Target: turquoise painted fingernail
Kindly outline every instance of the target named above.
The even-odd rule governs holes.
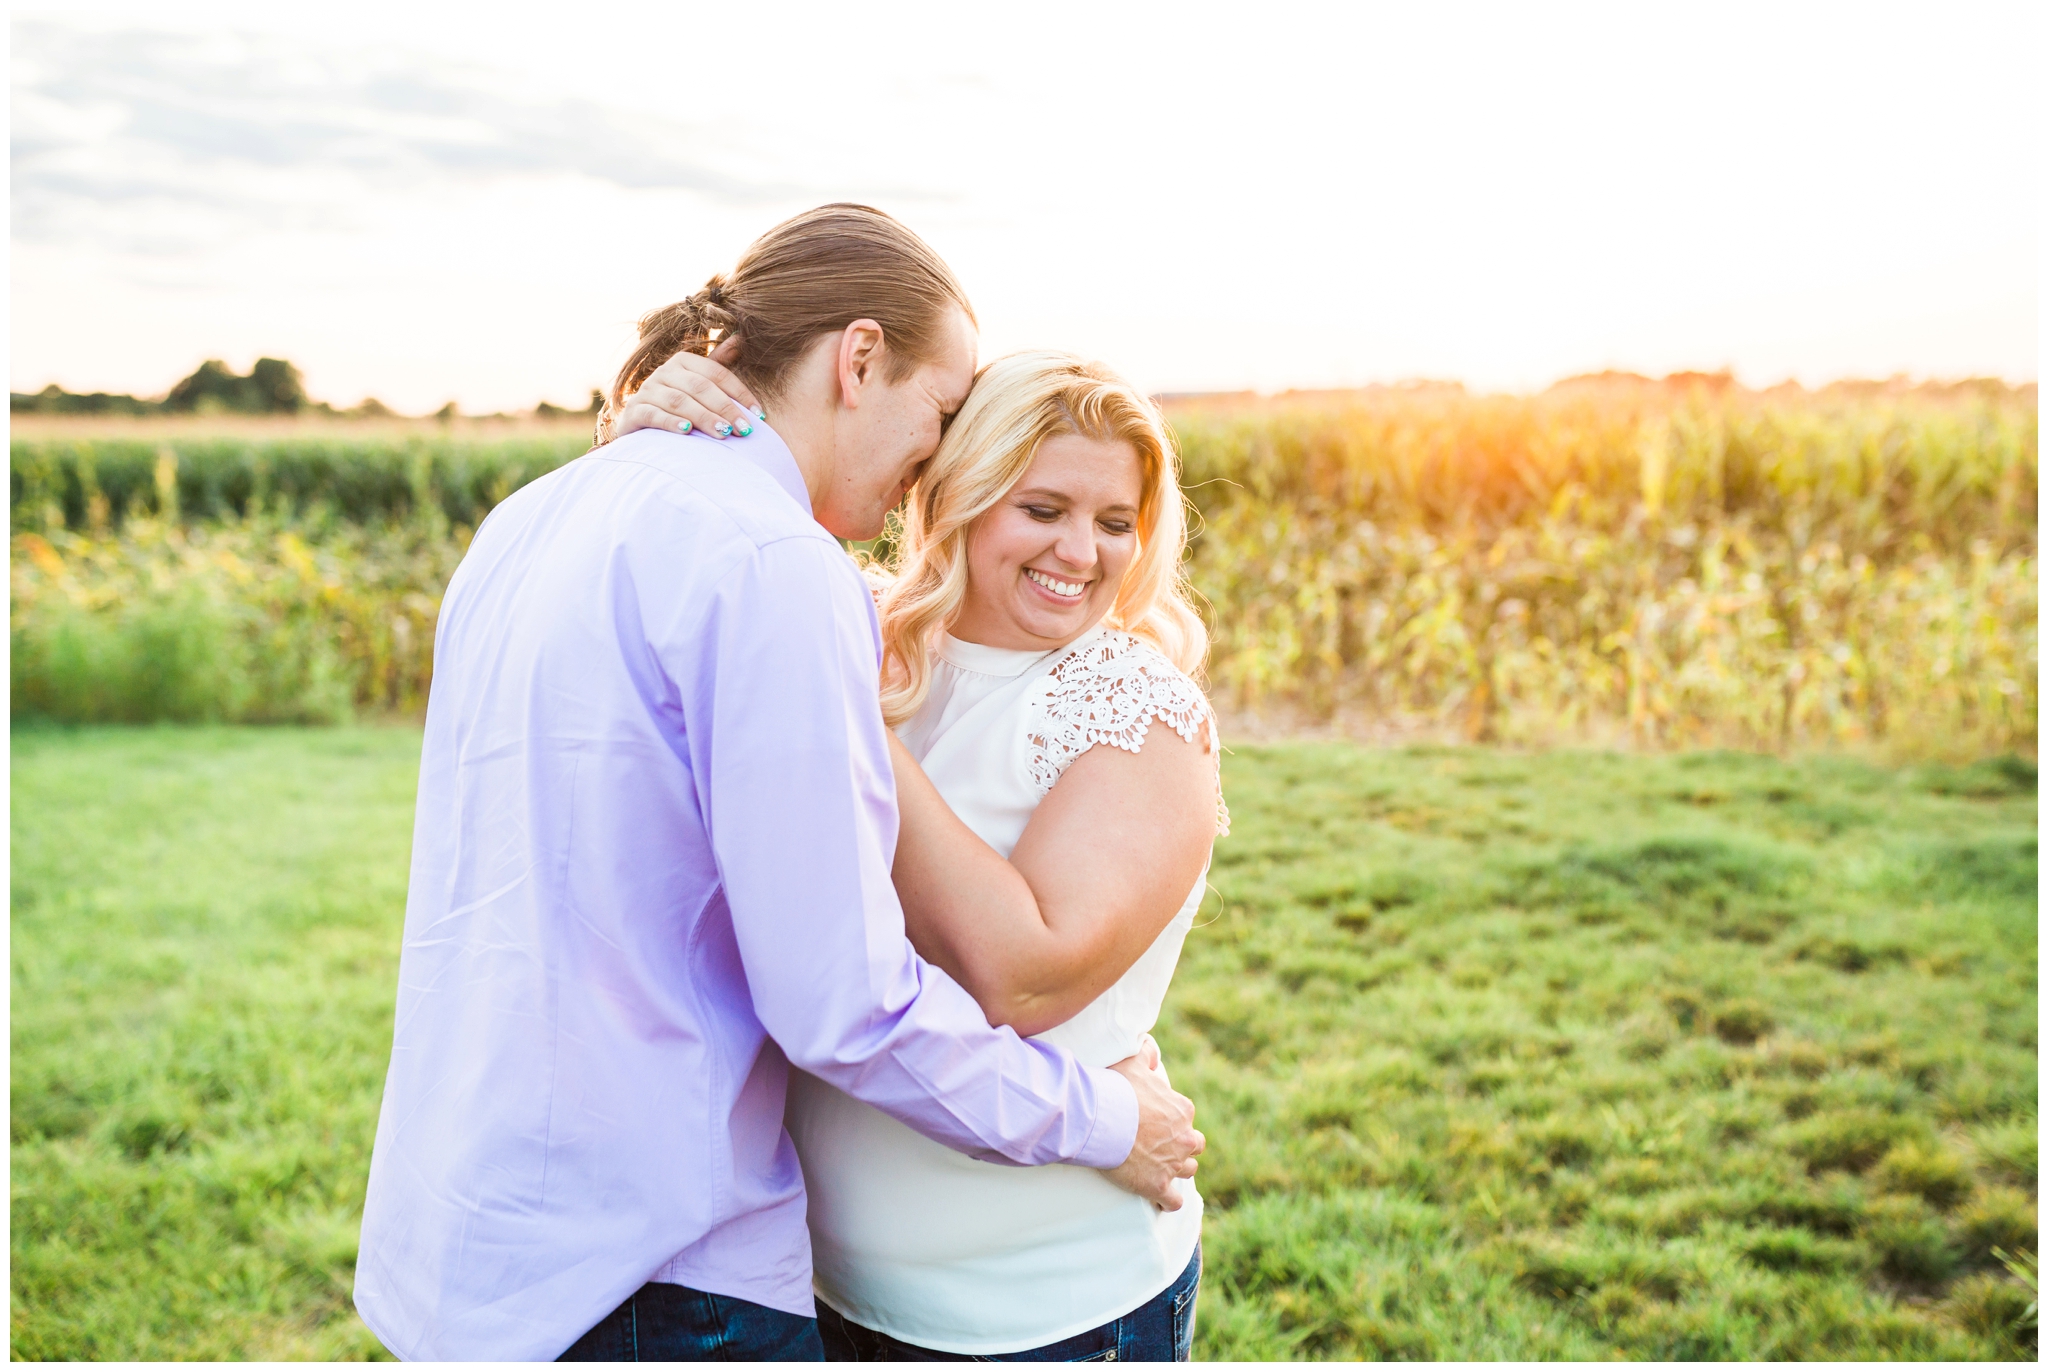
[[[716,426],[716,432],[722,437],[730,436],[733,431],[733,426],[728,422],[721,421]]]
[[[737,428],[738,435],[743,437],[751,434],[752,430],[752,426],[744,421],[740,421]]]
[[[693,427],[691,421],[686,418],[680,420],[679,427],[679,431],[684,434],[689,433]]]

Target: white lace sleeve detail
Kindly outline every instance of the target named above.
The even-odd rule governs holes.
[[[1134,752],[1140,751],[1152,720],[1158,719],[1191,743],[1206,727],[1210,752],[1218,761],[1217,832],[1220,837],[1229,833],[1229,816],[1220,791],[1220,744],[1214,712],[1196,684],[1150,645],[1126,633],[1110,632],[1062,660],[1049,674],[1040,692],[1028,754],[1029,773],[1041,800],[1072,762],[1098,743]]]

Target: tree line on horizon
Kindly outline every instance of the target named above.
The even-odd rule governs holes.
[[[324,417],[374,419],[404,417],[372,396],[347,410],[308,397],[300,370],[287,360],[259,357],[247,375],[239,375],[218,359],[207,360],[158,399],[106,392],[72,393],[54,383],[34,393],[10,392],[10,413],[57,416],[222,414],[264,416],[316,415]],[[1792,380],[1754,392],[1726,369],[1714,372],[1678,371],[1660,378],[1615,369],[1566,377],[1547,387],[1547,393],[1650,390],[1717,397],[1733,392],[1778,397],[1807,394],[1855,399],[1910,395],[1926,398],[2031,399],[2037,384],[1983,376],[1944,381],[1898,376],[1882,379],[1840,379],[1811,391]],[[1153,397],[1169,410],[1314,401],[1376,395],[1467,395],[1463,382],[1425,379],[1326,389],[1291,389],[1268,395],[1250,391],[1162,392]],[[542,400],[529,414],[541,420],[595,417],[603,410],[604,393],[593,388],[587,407],[577,411]],[[448,422],[459,415],[453,400],[429,417]],[[472,418],[514,418],[502,413]]]
[[[369,398],[346,410],[308,397],[301,371],[287,360],[266,357],[257,359],[247,375],[238,375],[222,360],[209,359],[173,386],[165,396],[154,399],[109,392],[73,393],[54,383],[34,393],[10,392],[10,413],[73,416],[212,414],[279,416],[307,414],[350,418],[391,418],[398,413],[374,398]],[[579,411],[541,401],[531,413],[542,420],[597,414],[603,405],[602,393],[593,389],[588,407]],[[458,408],[452,400],[432,417],[447,420],[457,417]]]

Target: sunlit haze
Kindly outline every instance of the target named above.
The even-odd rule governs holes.
[[[984,358],[1022,346],[1058,346],[1102,357],[1151,390],[1320,387],[1425,377],[1525,390],[1580,371],[1732,368],[1744,380],[2037,375],[2040,5],[1057,5],[277,5],[18,5],[13,12],[11,387],[160,393],[203,358],[295,360],[314,396],[347,406],[368,395],[414,413],[454,400],[470,412],[575,403],[611,377],[641,311],[690,293],[777,219],[828,199],[875,203],[919,230],[957,268],[981,314]]]

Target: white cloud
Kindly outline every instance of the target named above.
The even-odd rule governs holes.
[[[626,189],[687,190],[728,205],[759,206],[803,190],[719,170],[701,129],[580,99],[506,92],[490,73],[403,54],[311,48],[302,42],[251,36],[78,30],[31,22],[14,30],[12,177],[14,238],[28,243],[92,244],[156,254],[214,242],[219,236],[313,226],[351,215],[363,198],[494,179],[575,176]]]

